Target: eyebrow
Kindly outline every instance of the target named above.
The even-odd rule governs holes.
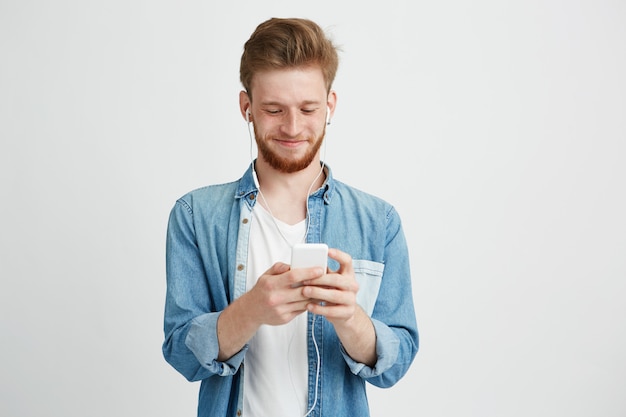
[[[261,102],[261,105],[270,106],[284,106],[284,104],[280,102],[276,101],[268,101],[264,102]],[[306,100],[301,103],[298,104],[300,105],[321,105],[321,102],[316,100]]]

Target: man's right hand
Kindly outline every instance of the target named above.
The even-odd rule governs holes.
[[[327,272],[318,267],[297,269],[291,270],[289,265],[280,262],[273,265],[259,278],[255,286],[229,305],[221,314],[218,320],[217,330],[220,349],[218,360],[226,360],[241,350],[244,345],[250,340],[261,325],[280,325],[288,323],[298,315],[306,311],[306,306],[312,300],[302,295],[301,282],[321,277]]]

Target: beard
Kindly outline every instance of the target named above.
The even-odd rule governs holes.
[[[318,152],[323,142],[325,134],[325,129],[314,142],[312,147],[307,152],[305,155],[298,159],[294,159],[287,157],[283,157],[274,152],[268,144],[270,141],[259,136],[255,129],[255,138],[259,153],[270,166],[280,172],[285,173],[292,173],[300,171],[304,169],[310,165]]]

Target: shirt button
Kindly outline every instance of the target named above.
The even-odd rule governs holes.
[[[247,219],[249,218],[244,218],[242,221],[243,224],[247,224],[249,220]]]
[[[255,193],[254,195],[253,193],[249,195],[249,199],[252,200],[256,199],[255,198]]]
[[[241,410],[237,410],[237,416],[241,416],[242,414]]]
[[[237,267],[237,268],[238,271],[242,271],[244,269],[244,265],[243,264],[239,264]]]

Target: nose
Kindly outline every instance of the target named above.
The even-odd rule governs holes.
[[[299,135],[301,131],[302,127],[300,116],[297,112],[288,112],[283,116],[283,120],[281,122],[281,131],[286,135],[290,137],[295,137]]]

